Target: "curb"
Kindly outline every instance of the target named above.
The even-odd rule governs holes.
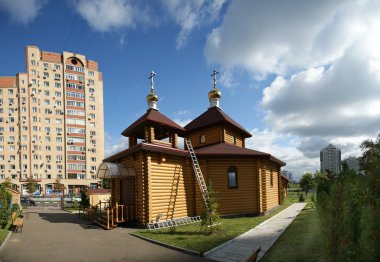
[[[0,251],[4,248],[7,242],[10,237],[10,236],[12,233],[12,231],[10,231],[4,241],[1,245],[0,247]]]
[[[197,256],[203,257],[203,254],[199,252],[184,248],[176,246],[175,246],[165,243],[155,240],[142,236],[132,233],[130,233],[130,235],[158,245],[171,249],[185,253],[192,255]]]

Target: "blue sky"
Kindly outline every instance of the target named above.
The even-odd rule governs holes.
[[[292,0],[286,1],[262,1],[192,0],[187,1],[71,0],[66,1],[38,0],[0,0],[0,31],[1,35],[0,64],[0,75],[14,75],[19,72],[25,72],[25,45],[36,45],[42,50],[54,52],[72,51],[86,55],[90,59],[98,61],[104,80],[104,105],[107,154],[126,148],[126,140],[120,137],[121,131],[143,114],[147,107],[145,98],[149,90],[149,71],[154,70],[157,74],[155,81],[156,91],[160,99],[158,104],[160,111],[181,124],[185,124],[206,110],[209,104],[207,94],[212,86],[211,72],[215,67],[219,72],[218,88],[222,91],[221,108],[254,135],[246,144],[252,148],[270,153],[287,162],[287,169],[293,172],[296,177],[319,168],[319,150],[331,142],[342,148],[343,157],[360,155],[359,145],[363,139],[372,138],[379,132],[380,114],[380,52],[378,46],[380,38],[380,7],[378,1],[354,1],[338,3],[323,1],[316,3]]]

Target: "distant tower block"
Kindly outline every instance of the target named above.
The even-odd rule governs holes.
[[[216,75],[220,72],[217,72],[214,68],[213,74],[211,75],[213,78],[214,83],[213,88],[208,94],[210,103],[210,108],[215,107],[216,107],[220,108],[219,101],[220,103],[221,93],[217,88],[216,85]]]

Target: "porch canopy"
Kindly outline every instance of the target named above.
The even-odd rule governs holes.
[[[97,171],[97,178],[103,179],[104,178],[118,178],[125,177],[136,176],[136,172],[135,172],[134,168],[126,164],[114,163],[105,162],[101,163]]]

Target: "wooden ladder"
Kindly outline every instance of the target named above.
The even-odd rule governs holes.
[[[208,211],[210,211],[209,200],[209,195],[205,181],[198,161],[196,156],[190,139],[184,138],[188,151],[190,154],[194,171],[204,202],[206,207]]]

